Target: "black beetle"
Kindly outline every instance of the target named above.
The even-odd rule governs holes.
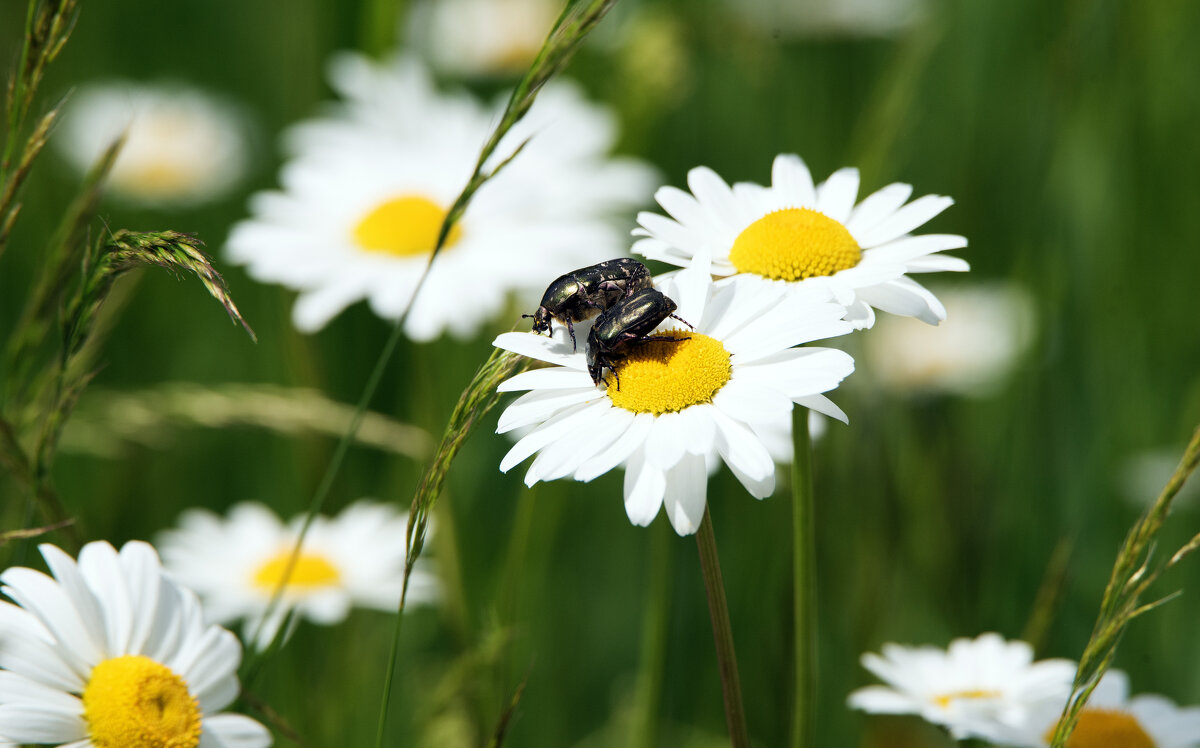
[[[575,350],[577,346],[572,322],[585,320],[609,308],[615,303],[641,290],[650,288],[652,283],[649,271],[642,263],[630,258],[618,258],[575,270],[561,276],[550,284],[544,294],[539,307],[534,314],[522,317],[534,317],[533,332],[551,334],[551,319],[567,326]]]
[[[645,288],[612,306],[602,313],[592,328],[588,338],[587,361],[588,369],[594,383],[598,385],[603,378],[603,368],[612,370],[619,391],[619,377],[614,364],[624,357],[624,350],[634,343],[646,341],[659,341],[680,342],[687,339],[670,336],[647,336],[650,332],[669,316],[689,324],[673,314],[677,307],[675,302],[654,288]]]

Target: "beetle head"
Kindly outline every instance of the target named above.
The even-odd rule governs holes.
[[[532,317],[534,321],[532,327],[533,332],[541,334],[551,335],[551,324],[552,316],[546,306],[540,306],[533,315],[523,315],[523,317]]]

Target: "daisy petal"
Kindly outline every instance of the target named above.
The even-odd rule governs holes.
[[[906,262],[907,272],[912,274],[934,272],[965,272],[971,270],[968,262],[956,257],[940,255],[931,255]]]
[[[824,395],[817,394],[794,399],[796,404],[840,421],[844,423],[848,423],[848,416],[834,403]]]
[[[716,447],[721,456],[739,478],[744,484],[748,482],[754,485],[755,489],[748,485],[747,489],[758,498],[765,496],[755,492],[761,489],[769,477],[773,488],[774,464],[766,450],[747,427],[735,421],[717,409],[713,411],[716,428]]]
[[[933,195],[926,195],[903,207],[871,229],[863,232],[858,238],[860,246],[867,248],[875,247],[904,235],[925,223],[952,205],[954,201],[948,197]]]
[[[506,472],[510,469],[577,426],[571,417],[590,408],[588,403],[581,403],[559,412],[515,444],[502,460],[500,468],[501,472]]]
[[[653,417],[643,413],[637,416],[630,414],[625,419],[626,431],[606,449],[594,457],[583,463],[574,475],[576,480],[588,482],[616,467],[622,463],[642,447],[653,425]],[[612,409],[616,412],[629,413],[620,409]]]
[[[913,316],[929,324],[937,324],[946,318],[945,309],[939,300],[925,288],[909,278],[900,278],[868,289],[861,289],[859,294],[862,299],[875,308],[902,316]]]
[[[643,452],[639,450],[631,455],[626,466],[624,486],[625,506],[628,517],[634,525],[648,526],[660,509],[666,487],[665,475],[659,469],[649,464]]]
[[[82,739],[87,737],[87,726],[81,710],[75,713],[49,705],[24,703],[17,705],[0,705],[0,730],[4,736],[22,743],[59,744]]]
[[[817,210],[829,217],[843,224],[847,222],[856,198],[860,181],[858,169],[853,168],[843,168],[834,173],[816,190]]]
[[[862,244],[861,237],[862,233],[872,229],[902,206],[912,194],[912,185],[900,183],[893,183],[877,191],[866,198],[854,209],[845,224],[847,228]]]
[[[198,748],[265,748],[273,743],[271,733],[262,725],[246,716],[237,714],[220,714],[203,719],[203,733]]]
[[[503,382],[497,387],[497,391],[502,392],[542,389],[557,389],[586,388],[593,387],[590,377],[584,371],[559,367],[552,367],[523,372],[514,376]]]
[[[704,457],[690,454],[684,456],[666,475],[666,488],[663,499],[663,507],[676,533],[681,536],[691,535],[697,531],[704,516],[706,501],[707,476]]]
[[[817,201],[813,179],[807,166],[799,156],[792,154],[781,154],[774,160],[772,170],[772,186],[790,207],[814,207]]]
[[[514,429],[543,421],[565,408],[601,399],[594,387],[583,389],[562,390],[558,389],[547,389],[531,391],[516,400],[502,413],[497,425],[496,433],[506,433]]]
[[[652,428],[647,438],[645,449],[647,461],[662,471],[667,471],[677,464],[684,454],[684,436],[681,429],[682,423],[679,413],[673,412],[660,415],[654,419]]]
[[[517,354],[580,371],[586,371],[586,364],[583,354],[572,350],[570,344],[532,333],[509,332],[499,335],[493,342],[494,346]]]
[[[968,245],[965,237],[954,235],[926,234],[917,236],[908,236],[867,250],[863,253],[874,261],[906,263],[917,258],[945,250],[961,248]]]

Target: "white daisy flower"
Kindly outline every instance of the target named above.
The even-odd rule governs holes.
[[[842,351],[792,346],[852,331],[840,306],[775,289],[763,290],[741,282],[714,287],[706,268],[699,264],[660,282],[659,289],[678,304],[677,315],[695,327],[693,331],[669,320],[654,334],[686,339],[683,343],[652,342],[636,345],[617,366],[619,389],[612,375],[599,387],[590,378],[583,345],[591,324],[575,325],[581,343],[575,351],[564,327],[555,326],[553,338],[527,333],[500,334],[494,345],[556,366],[522,373],[499,385],[501,391],[529,391],[504,410],[497,429],[500,433],[537,424],[507,454],[499,467],[505,472],[537,452],[525,478],[526,484],[569,477],[586,482],[623,465],[625,508],[633,524],[647,526],[664,506],[674,529],[681,535],[697,532],[706,504],[706,462],[724,461],[755,498],[770,496],[775,486],[775,461],[790,458],[790,411],[794,402],[844,420],[846,415],[821,393],[834,389],[853,369],[853,360]]]
[[[639,214],[638,240],[632,250],[649,258],[687,267],[700,254],[711,256],[712,273],[721,276],[744,274],[794,286],[816,287],[849,309],[847,316],[859,329],[872,326],[875,318],[873,308],[935,324],[946,318],[939,299],[907,275],[939,271],[968,271],[966,261],[936,253],[966,246],[964,236],[910,233],[954,203],[949,197],[927,195],[905,205],[913,189],[910,185],[897,183],[886,186],[856,204],[859,182],[858,170],[844,167],[816,187],[805,163],[796,155],[776,156],[770,188],[743,182],[731,187],[706,166],[692,169],[687,176],[691,193],[669,186],[657,190],[656,199],[672,218],[646,212]]]
[[[562,4],[553,0],[423,0],[415,3],[409,17],[409,39],[436,67],[454,74],[469,76],[503,76],[520,74],[530,67],[562,9]]]
[[[239,695],[237,673],[242,653],[235,635],[215,625],[204,625],[196,597],[164,575],[152,546],[135,540],[118,551],[105,542],[88,543],[80,552],[78,563],[52,544],[39,547],[54,578],[33,569],[13,567],[0,574],[4,593],[16,603],[0,602],[0,734],[18,744],[56,744],[63,748],[154,748],[168,745],[183,748],[255,748],[272,744],[268,729],[246,716],[219,712]]]
[[[90,169],[100,156],[124,132],[127,138],[111,170],[107,185],[110,194],[131,203],[154,206],[186,206],[208,202],[227,195],[242,179],[247,169],[249,149],[246,121],[241,112],[228,101],[198,89],[178,84],[149,85],[130,82],[116,82],[87,86],[72,95],[54,141],[69,162],[82,173]]]
[[[880,319],[872,334],[864,338],[864,357],[872,364],[865,367],[880,385],[893,391],[915,393],[944,393],[981,398],[994,393],[1032,342],[1035,316],[1031,294],[1012,283],[938,289],[937,295],[947,310],[947,319],[935,329],[910,318],[888,317]]]
[[[286,525],[265,505],[247,502],[233,506],[227,519],[203,509],[187,509],[180,518],[180,527],[163,533],[159,543],[165,567],[181,583],[196,591],[204,602],[206,615],[217,623],[245,619],[243,638],[248,641],[258,632],[261,646],[270,641],[290,610],[320,625],[333,625],[345,619],[352,605],[395,611],[400,598],[406,555],[407,516],[384,504],[362,501],[352,504],[332,519],[318,515],[310,527],[280,603],[265,624],[262,618],[287,569],[303,519],[302,515]],[[437,595],[436,579],[419,564],[410,578],[408,603],[428,602]]]
[[[301,291],[292,316],[299,330],[315,331],[353,302],[366,298],[379,316],[395,320],[409,303],[434,245],[445,213],[465,184],[500,111],[483,106],[466,95],[437,93],[426,71],[411,59],[401,58],[382,66],[356,55],[342,55],[331,66],[332,81],[346,102],[329,115],[295,127],[288,138],[296,157],[283,168],[282,191],[258,194],[252,201],[253,218],[235,227],[228,241],[228,256],[259,280],[281,283]],[[469,336],[504,309],[510,291],[524,292],[526,302],[537,301],[534,278],[559,273],[621,253],[624,240],[609,218],[649,197],[654,172],[640,162],[606,156],[616,136],[612,114],[586,102],[574,87],[546,86],[529,115],[501,145],[497,158],[510,154],[526,135],[534,136],[526,149],[496,178],[482,187],[448,238],[409,317],[405,332],[416,341],[431,340],[447,330],[459,337]]]
[[[804,37],[840,36],[859,37],[879,37],[898,36],[922,20],[928,13],[927,0],[792,0],[783,4],[777,0],[731,0],[726,4],[744,21],[775,36]]]
[[[891,644],[883,645],[883,656],[867,653],[862,656],[862,665],[889,685],[863,687],[850,694],[848,702],[851,707],[873,713],[918,715],[932,723],[945,726],[956,740],[970,737],[997,740],[1026,724],[1031,715],[1046,704],[1062,704],[1070,690],[1076,664],[1066,660],[1054,659],[1034,662],[1032,646],[1022,641],[1006,641],[996,633],[986,633],[973,640],[962,638],[952,641],[947,651],[928,646],[915,648]]]
[[[1101,679],[1088,701],[1067,744],[1069,748],[1195,748],[1200,745],[1200,707],[1181,708],[1169,699],[1159,695],[1145,694],[1129,698],[1129,677],[1120,670],[1109,670]],[[1066,701],[1065,697],[1047,705],[1029,720],[1027,728],[1013,737],[997,741],[1004,745],[1044,748],[1049,746]]]

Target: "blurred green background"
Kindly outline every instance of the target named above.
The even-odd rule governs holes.
[[[1200,4],[1000,0],[922,3],[918,19],[889,34],[820,33],[797,26],[783,7],[761,2],[752,21],[731,2],[622,1],[566,72],[623,116],[622,150],[650,160],[677,186],[691,166],[709,165],[728,180],[767,181],[775,153],[799,152],[819,179],[845,164],[862,169],[864,194],[896,180],[958,201],[925,230],[968,236],[971,278],[1015,280],[1031,291],[1039,321],[1034,344],[1004,388],[990,398],[904,397],[875,390],[861,370],[835,394],[851,425],[833,424],[816,449],[820,582],[820,745],[947,745],[947,740],[914,720],[870,718],[844,708],[846,693],[870,681],[857,657],[887,641],[936,644],[990,630],[1021,636],[1056,546],[1067,542],[1073,553],[1039,655],[1077,658],[1088,637],[1118,544],[1139,511],[1121,490],[1121,466],[1140,449],[1182,447],[1200,417],[1200,251],[1200,86]],[[639,713],[653,715],[658,745],[720,745],[726,738],[712,638],[693,538],[676,538],[662,516],[648,529],[631,527],[622,508],[620,475],[524,488],[522,466],[503,477],[496,468],[510,441],[493,435],[495,412],[459,454],[438,512],[439,534],[432,553],[449,586],[445,606],[411,610],[405,622],[389,745],[482,745],[520,681],[527,684],[505,742],[512,746],[627,745]],[[89,397],[174,382],[261,383],[313,387],[344,403],[356,401],[389,330],[360,303],[315,336],[300,335],[289,324],[293,292],[257,283],[221,261],[220,249],[252,190],[274,187],[280,158],[275,136],[330,97],[322,67],[334,50],[364,47],[373,8],[357,2],[84,0],[77,31],[41,91],[48,102],[80,83],[113,77],[186,81],[236,98],[258,128],[251,177],[239,193],[201,210],[153,211],[104,204],[108,226],[192,231],[207,241],[260,342],[252,344],[194,282],[153,271],[123,284],[131,292]],[[262,500],[287,517],[303,511],[336,445],[333,438],[191,428],[109,458],[63,453],[55,469],[56,486],[89,539],[151,538],[191,505],[223,511],[238,500]],[[790,506],[784,482],[774,498],[755,503],[724,470],[708,489],[755,745],[785,744],[791,700]],[[313,745],[371,745],[393,618],[387,614],[360,611],[330,630],[306,624],[250,688]],[[1200,565],[1195,560],[1164,578],[1156,592],[1186,594],[1131,626],[1117,658],[1138,692],[1160,692],[1182,704],[1200,704]],[[469,343],[402,344],[371,407],[439,435],[458,395],[509,319]],[[48,151],[29,186],[11,249],[0,261],[0,331],[12,327],[48,234],[79,179]],[[408,506],[422,465],[359,446],[351,450],[325,512],[366,495]],[[25,3],[0,2],[0,59],[13,59]],[[1181,507],[1167,524],[1159,548],[1168,553],[1198,531],[1196,509]],[[0,481],[3,528],[21,523],[19,491]],[[30,562],[27,548],[0,548],[0,563]],[[492,81],[473,85],[489,96],[504,86]]]

